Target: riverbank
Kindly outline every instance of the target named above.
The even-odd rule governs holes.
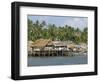
[[[74,56],[87,55],[87,52],[80,52],[76,51],[72,52],[68,51],[37,51],[32,54],[28,54],[28,56],[39,57],[37,56],[42,57],[49,56],[47,57],[58,56]]]

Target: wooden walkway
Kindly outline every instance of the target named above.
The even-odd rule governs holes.
[[[33,53],[29,55],[32,56],[41,56],[39,57],[44,56],[75,56],[74,52],[75,53],[78,53],[78,51],[76,52],[63,50],[59,51],[56,50],[52,51],[54,50],[50,51],[52,50],[47,50],[43,51],[33,51]]]

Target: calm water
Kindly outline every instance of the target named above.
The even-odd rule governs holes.
[[[87,64],[87,56],[85,55],[81,55],[83,56],[75,56],[69,57],[65,56],[51,57],[28,57],[28,66],[45,66],[58,65],[69,65],[82,64]]]

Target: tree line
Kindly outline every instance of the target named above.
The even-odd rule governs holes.
[[[71,26],[67,25],[63,26],[57,26],[54,24],[48,24],[44,21],[40,22],[38,20],[34,22],[31,21],[33,20],[28,19],[28,40],[30,40],[34,41],[41,38],[46,39],[50,39],[54,41],[56,40],[59,41],[69,41],[67,40],[72,41],[74,41],[72,42],[78,43],[82,42],[87,43],[88,35],[87,37],[88,34],[88,30],[86,26],[83,30],[78,29],[80,28],[75,28]]]

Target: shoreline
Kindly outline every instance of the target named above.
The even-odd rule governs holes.
[[[35,57],[53,57],[66,56],[66,57],[69,56],[67,57],[72,56],[87,56],[87,52],[64,52],[60,51],[57,53],[52,53],[46,54],[48,53],[43,54],[45,53],[39,53],[41,52],[33,54],[28,54],[29,58],[30,56]]]

